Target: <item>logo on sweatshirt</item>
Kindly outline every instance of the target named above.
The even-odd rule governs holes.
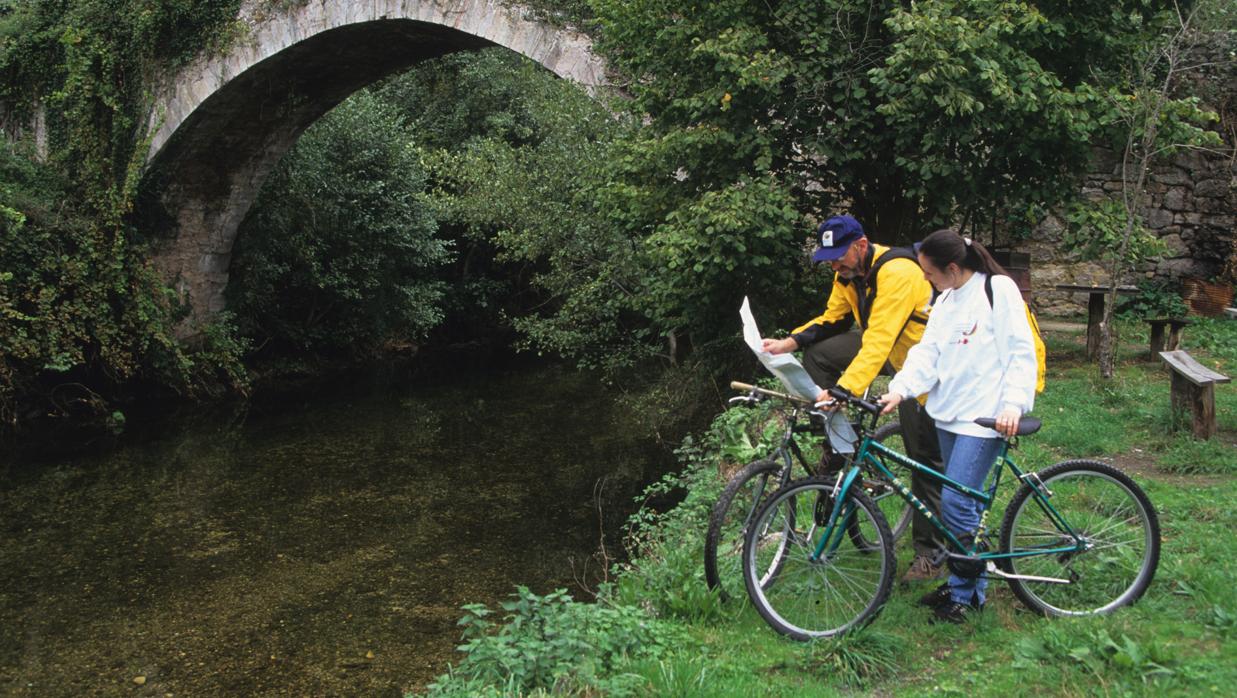
[[[964,345],[969,343],[969,337],[977,331],[978,325],[978,321],[975,321],[972,325],[969,330],[964,330],[960,332],[960,338],[953,343],[957,344],[962,344]]]

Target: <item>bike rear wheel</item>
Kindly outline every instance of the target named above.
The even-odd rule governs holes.
[[[742,547],[748,524],[754,516],[763,498],[784,483],[781,475],[784,465],[774,460],[760,460],[748,464],[730,479],[711,512],[705,540],[704,561],[706,580],[710,589],[716,590],[723,602],[742,592]]]
[[[834,529],[834,539],[819,559],[813,559],[833,507],[833,480],[810,478],[793,482],[770,496],[749,526],[743,552],[743,572],[748,595],[762,617],[779,633],[801,641],[837,635],[870,622],[879,612],[891,591],[894,566],[893,538],[886,521],[873,502],[860,491],[850,491]],[[839,540],[854,526],[871,542],[870,547],[858,548]],[[853,522],[842,519],[840,515],[853,517]]]
[[[1059,526],[1028,483],[1022,486],[1011,500],[1002,525],[1001,552],[1026,555],[1004,559],[1001,566],[1010,573],[1069,580],[1068,584],[1016,579],[1008,580],[1015,595],[1031,609],[1048,616],[1065,616],[1103,614],[1138,601],[1150,584],[1156,571],[1160,550],[1160,530],[1156,511],[1142,489],[1120,470],[1097,461],[1075,460],[1055,464],[1036,475],[1049,493],[1048,502],[1087,547],[1077,552],[1030,554],[1038,550],[1067,548],[1075,544],[1075,538]]]

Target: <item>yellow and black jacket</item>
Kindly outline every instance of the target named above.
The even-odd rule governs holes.
[[[931,304],[932,288],[909,250],[871,244],[865,266],[870,270],[866,277],[859,279],[843,279],[836,276],[824,313],[794,330],[792,334],[801,349],[822,340],[849,330],[857,320],[862,332],[862,343],[859,352],[838,381],[838,386],[856,395],[862,394],[888,361],[896,371],[900,369],[910,348],[921,340]]]

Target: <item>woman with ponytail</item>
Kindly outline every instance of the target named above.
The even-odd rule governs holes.
[[[926,279],[939,291],[921,341],[911,349],[882,400],[888,414],[903,400],[927,393],[926,411],[935,421],[947,477],[970,487],[980,489],[1000,451],[1002,439],[1014,436],[1020,417],[1033,408],[1037,366],[1031,328],[1018,287],[982,245],[951,230],[937,230],[915,247]],[[963,623],[969,613],[983,609],[987,579],[960,577],[954,573],[946,584],[924,596],[919,603],[933,608],[936,620]],[[962,542],[969,543],[980,521],[977,502],[945,485],[942,489],[941,520]],[[996,416],[995,431],[975,424],[973,419]],[[991,301],[984,284],[990,276]]]

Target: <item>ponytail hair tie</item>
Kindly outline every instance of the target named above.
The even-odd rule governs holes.
[[[972,245],[972,239],[969,237],[963,237],[966,246],[969,247]]]

